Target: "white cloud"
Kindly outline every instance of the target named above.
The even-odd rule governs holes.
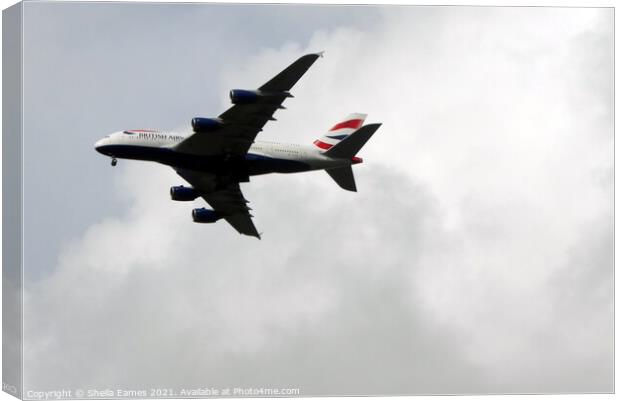
[[[301,175],[258,177],[243,188],[254,209],[263,241],[240,237],[224,223],[209,226],[190,223],[190,205],[169,202],[166,188],[182,181],[170,169],[141,163],[120,163],[118,190],[129,206],[127,211],[93,226],[63,252],[53,275],[28,287],[26,318],[26,387],[42,388],[73,384],[105,385],[241,385],[300,384],[305,394],[612,391],[611,189],[613,124],[611,119],[612,11],[591,9],[491,8],[387,8],[381,23],[366,30],[347,28],[317,32],[306,46],[292,42],[279,49],[264,49],[227,72],[218,83],[220,90],[257,86],[305,51],[327,51],[295,89],[295,96],[263,136],[308,144],[339,118],[353,111],[367,112],[370,120],[385,123],[362,153],[366,163],[356,167],[359,194],[344,193],[322,172]]]

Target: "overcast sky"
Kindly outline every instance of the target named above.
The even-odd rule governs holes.
[[[303,395],[546,392],[608,392],[613,390],[613,239],[613,9],[543,8],[194,5],[110,3],[96,4],[25,3],[25,67],[25,390],[66,388],[217,387],[299,387]],[[259,176],[241,187],[251,203],[263,241],[239,235],[228,224],[193,225],[190,210],[203,204],[170,202],[168,187],[184,183],[170,168],[156,164],[121,160],[115,169],[91,147],[97,139],[115,130],[131,128],[186,129],[192,116],[216,116],[229,106],[228,89],[258,87],[302,54],[326,51],[293,90],[294,96],[258,138],[309,144],[340,118],[352,112],[368,113],[368,121],[384,124],[360,154],[366,162],[355,167],[359,193],[344,192],[324,173]]]

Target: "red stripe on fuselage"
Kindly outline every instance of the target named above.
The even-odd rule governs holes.
[[[350,120],[339,123],[330,129],[330,131],[333,131],[344,128],[351,128],[356,129],[360,128],[364,120],[360,119],[352,119],[354,120]]]
[[[314,143],[316,146],[322,149],[329,149],[334,145],[326,143],[319,140],[315,140]]]

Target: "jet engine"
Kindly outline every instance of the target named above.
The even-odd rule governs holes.
[[[204,208],[196,208],[198,209],[193,209],[192,214],[192,218],[194,222],[201,223],[213,223],[222,218],[218,213],[213,210]]]
[[[256,102],[259,96],[259,91],[255,91],[236,89],[230,90],[230,99],[233,104],[248,104]]]
[[[233,104],[248,104],[255,103],[259,98],[273,101],[274,103],[278,103],[282,101],[286,98],[293,96],[288,92],[276,92],[272,93],[264,92],[257,90],[252,90],[232,89],[229,95],[230,99]]]
[[[210,132],[216,130],[220,128],[224,125],[220,119],[214,118],[208,118],[196,117],[192,119],[191,124],[194,132]]]
[[[199,192],[194,189],[195,188],[180,186],[174,186],[170,188],[170,195],[172,200],[177,201],[192,201],[196,199],[196,198],[200,196]]]

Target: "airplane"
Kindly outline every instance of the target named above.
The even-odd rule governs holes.
[[[112,167],[117,164],[117,158],[159,162],[172,167],[190,186],[174,186],[170,188],[171,199],[175,201],[192,201],[201,196],[213,209],[197,208],[192,211],[192,221],[199,223],[213,223],[223,218],[241,234],[261,238],[252,220],[251,210],[240,189],[240,183],[249,182],[251,176],[272,173],[294,173],[323,169],[343,189],[356,192],[356,186],[351,166],[364,161],[356,155],[382,124],[363,125],[366,115],[359,113],[351,114],[336,124],[323,136],[308,146],[275,142],[255,141],[256,137],[268,121],[275,121],[274,114],[278,109],[285,109],[283,102],[293,96],[289,91],[323,53],[322,52],[303,56],[256,90],[232,89],[229,94],[233,106],[216,118],[194,117],[191,122],[193,132],[189,134],[157,130],[133,129],[114,132],[97,141],[94,146],[96,151],[111,158]]]

